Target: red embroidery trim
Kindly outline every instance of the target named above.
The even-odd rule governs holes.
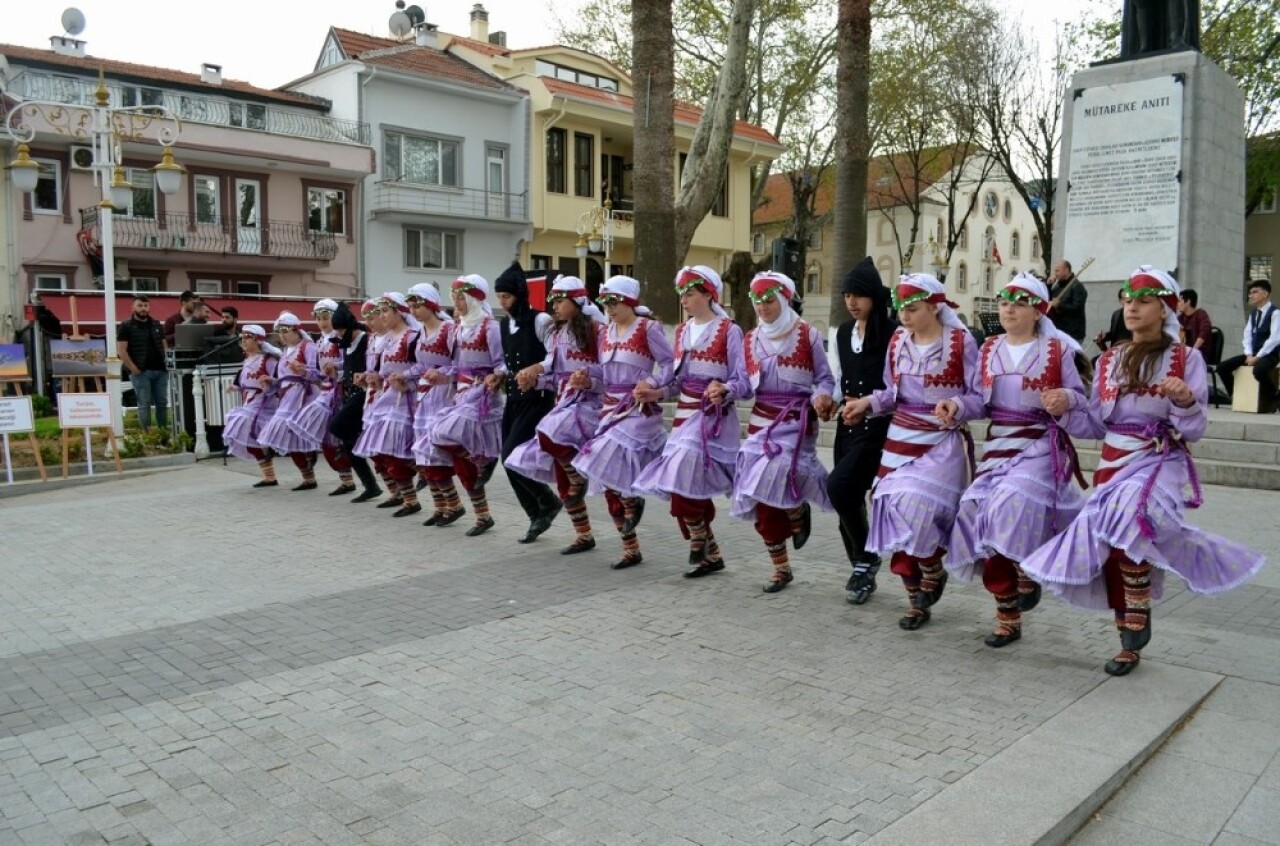
[[[490,322],[490,318],[486,316],[482,321],[477,332],[472,339],[463,343],[463,349],[477,351],[486,351],[489,349],[488,342],[488,331]]]
[[[796,345],[791,355],[786,356],[778,355],[776,366],[780,368],[789,368],[814,373],[814,364],[811,341],[809,333],[810,326],[802,320],[797,322],[797,336]],[[756,334],[759,330],[757,326],[748,335],[744,345],[747,369],[749,375],[756,375],[760,370],[760,366],[754,355],[754,341]]]
[[[727,318],[721,318],[712,341],[703,352],[691,349],[688,353],[690,359],[728,365],[727,350],[728,346],[727,340],[731,323]],[[684,356],[683,341],[684,331],[687,325],[682,323],[677,330],[675,356],[678,361]]]
[[[629,337],[624,341],[610,341],[606,330],[602,345],[606,359],[616,352],[630,353],[653,360],[647,337],[647,328],[649,320],[643,317],[638,319]]]
[[[434,340],[428,345],[420,345],[420,349],[423,354],[430,355],[436,355],[446,358],[450,357],[449,343],[454,331],[454,324],[448,323],[444,323],[441,327]]]
[[[411,330],[406,330],[402,335],[397,343],[395,350],[388,354],[384,354],[383,361],[393,363],[406,363],[410,361],[409,351],[411,346],[417,343],[418,333]]]
[[[1033,379],[1024,377],[1023,384],[1023,390],[1030,391],[1038,391],[1062,387],[1061,353],[1062,349],[1061,341],[1056,338],[1050,338],[1048,345],[1048,360],[1041,369],[1039,376]]]
[[[980,372],[984,389],[988,390],[992,388],[994,383],[994,376],[990,371],[990,357],[996,344],[1001,336],[992,336],[985,340],[980,351]]]
[[[1171,348],[1172,353],[1168,370],[1155,382],[1142,386],[1132,393],[1138,396],[1159,396],[1159,383],[1166,376],[1184,378],[1185,372],[1187,349],[1185,345],[1175,343]],[[1120,386],[1111,379],[1111,363],[1118,353],[1120,347],[1113,347],[1104,352],[1099,362],[1100,383],[1099,388],[1099,398],[1104,403],[1112,403],[1119,397]]]
[[[966,334],[964,330],[954,328],[950,330],[948,361],[942,372],[935,375],[925,374],[923,382],[925,387],[947,387],[964,388],[964,338]]]

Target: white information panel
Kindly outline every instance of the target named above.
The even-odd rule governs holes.
[[[1061,255],[1078,260],[1085,255],[1098,257],[1090,277],[1106,280],[1125,279],[1138,265],[1147,264],[1172,271],[1178,264],[1183,98],[1183,83],[1170,75],[1153,79],[1078,90],[1073,101],[1068,173],[1061,174],[1067,185],[1065,237]]]
[[[24,396],[0,398],[0,433],[8,434],[23,433],[34,431],[34,421],[32,399]]]
[[[59,425],[64,429],[82,428],[112,427],[112,420],[110,398],[107,393],[61,393],[57,397]]]

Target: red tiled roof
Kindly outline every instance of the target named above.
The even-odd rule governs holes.
[[[566,96],[579,101],[608,106],[621,111],[633,112],[634,102],[632,97],[621,94],[550,77],[539,77],[550,93]],[[734,132],[736,137],[781,146],[780,142],[767,130],[741,120],[736,120]],[[696,126],[702,114],[703,110],[695,105],[677,102],[674,111],[675,120],[683,125]]]
[[[510,55],[510,49],[498,45],[461,36],[452,35],[448,46],[452,47],[454,43],[480,53],[491,56]]]
[[[523,89],[512,86],[460,58],[435,48],[389,38],[371,36],[334,27],[330,30],[337,38],[342,49],[348,58],[376,65],[466,84],[514,93],[523,93]]]
[[[12,63],[79,70],[96,77],[100,66],[109,78],[126,78],[130,80],[174,85],[229,96],[234,94],[257,100],[269,100],[306,108],[327,110],[330,102],[322,98],[296,92],[264,89],[242,81],[224,78],[221,84],[205,83],[198,74],[90,56],[79,57],[62,55],[48,49],[39,49],[0,43],[0,52]]]
[[[867,208],[874,210],[904,204],[906,197],[915,197],[965,159],[965,144],[927,149],[920,156],[919,172],[907,154],[894,154],[874,157],[869,161],[867,183]],[[773,174],[767,180],[761,203],[754,211],[752,217],[753,225],[764,225],[784,221],[795,215],[792,185],[787,174]],[[835,170],[830,168],[825,171],[815,199],[815,215],[822,215],[832,210],[835,190]],[[981,153],[978,148],[969,148],[969,154]]]

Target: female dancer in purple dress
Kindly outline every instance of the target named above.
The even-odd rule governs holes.
[[[488,303],[489,285],[484,278],[474,274],[457,278],[452,284],[451,291],[457,322],[453,365],[442,372],[456,381],[455,403],[440,412],[431,436],[436,446],[451,455],[456,473],[471,501],[476,521],[467,534],[475,537],[493,527],[484,487],[501,452],[503,397],[499,390],[505,374],[500,328]]]
[[[892,296],[902,324],[891,339],[885,372],[886,388],[846,403],[843,413],[846,426],[860,421],[866,414],[893,414],[873,495],[872,519],[867,551],[891,556],[891,570],[902,578],[910,602],[909,611],[898,621],[901,628],[916,631],[930,619],[929,607],[940,599],[947,579],[942,563],[960,498],[968,482],[972,442],[962,423],[983,416],[983,403],[976,386],[978,352],[974,340],[957,315],[938,280],[926,274],[909,274],[902,277]]]
[[[1178,285],[1166,272],[1142,265],[1125,282],[1124,322],[1133,335],[1132,341],[1106,351],[1097,363],[1090,410],[1106,427],[1102,455],[1094,477],[1095,491],[1078,517],[1062,532],[1023,560],[1023,569],[1070,604],[1099,611],[1112,609],[1122,648],[1105,666],[1106,673],[1119,676],[1133,671],[1151,634],[1150,604],[1161,597],[1165,571],[1181,576],[1195,594],[1216,594],[1242,585],[1264,565],[1262,554],[1184,523],[1184,506],[1199,507],[1201,494],[1188,444],[1202,438],[1207,425],[1206,367],[1199,352],[1180,343],[1177,317]],[[1193,498],[1184,502],[1183,489],[1189,485]]]
[[[991,421],[982,459],[972,483],[962,497],[944,563],[948,572],[964,583],[978,575],[995,600],[997,626],[984,643],[998,649],[1021,638],[1022,612],[1034,608],[1040,597],[1039,585],[1025,577],[1018,563],[1074,519],[1084,505],[1083,482],[1071,437],[1098,438],[1102,431],[1089,413],[1086,389],[1074,363],[1082,349],[1074,339],[1057,329],[1048,316],[1049,294],[1045,283],[1025,272],[1019,274],[1000,291],[999,317],[1006,334],[990,337],[981,348],[979,369],[980,389]]]
[[[413,371],[419,374],[417,385],[418,399],[415,412],[413,452],[420,476],[425,480],[432,497],[434,509],[423,525],[442,526],[452,524],[464,514],[453,479],[453,463],[450,455],[436,446],[432,438],[434,426],[442,411],[452,406],[454,401],[454,381],[444,373],[453,363],[456,327],[452,319],[442,310],[439,293],[433,284],[422,283],[411,287],[406,298],[415,317],[422,325]]]
[[[566,555],[588,551],[596,547],[586,504],[587,479],[571,465],[582,444],[591,437],[599,423],[601,403],[605,388],[599,356],[604,334],[604,315],[589,300],[585,284],[578,277],[562,276],[553,285],[547,299],[556,321],[546,342],[547,355],[543,362],[533,364],[516,374],[517,385],[523,391],[555,389],[556,404],[538,423],[534,437],[514,449],[505,462],[507,468],[526,477],[550,484],[553,480],[561,501],[570,517],[575,534],[574,542],[560,551]]]
[[[240,458],[257,461],[262,477],[253,487],[258,488],[279,486],[274,471],[272,451],[258,440],[258,436],[264,425],[272,418],[278,402],[273,384],[277,366],[276,358],[266,353],[263,348],[267,333],[260,325],[248,324],[241,329],[241,345],[245,358],[233,384],[227,387],[228,392],[240,391],[244,404],[228,411],[225,417],[223,437],[227,452]]]
[[[763,272],[751,279],[749,295],[759,323],[747,336],[744,346],[748,375],[755,397],[748,434],[737,456],[731,512],[732,516],[752,520],[772,559],[772,576],[763,589],[767,594],[780,591],[793,580],[787,549],[789,538],[798,550],[806,544],[811,530],[811,503],[828,510],[832,509],[826,490],[827,473],[817,456],[818,418],[830,419],[835,410],[834,383],[820,332],[802,319],[789,305],[796,295],[795,282],[781,273]]]
[[[740,432],[734,401],[751,399],[752,389],[746,375],[742,330],[728,318],[719,302],[724,286],[718,274],[707,266],[684,267],[675,278],[682,307],[691,317],[677,328],[675,339],[675,379],[661,392],[664,398],[679,397],[675,418],[661,457],[645,468],[635,483],[635,490],[668,499],[683,536],[690,541],[689,568],[683,576],[696,579],[724,569],[725,563],[711,527],[716,511],[711,497],[731,494]],[[645,402],[653,397],[652,389],[636,396]]]
[[[328,431],[332,420],[341,407],[343,401],[340,375],[343,368],[344,350],[340,345],[331,320],[339,306],[333,299],[322,299],[314,305],[312,315],[320,330],[320,336],[316,343],[317,351],[316,363],[320,376],[313,397],[301,411],[288,421],[289,428],[303,440],[319,442],[326,462],[339,476],[340,484],[329,496],[339,496],[354,492],[355,486],[350,459],[341,449],[341,443]]]
[[[593,437],[583,445],[572,465],[589,481],[589,493],[604,492],[607,508],[622,541],[622,556],[611,568],[620,570],[643,562],[636,530],[644,511],[644,500],[634,485],[639,473],[660,456],[665,439],[661,408],[656,402],[672,375],[673,353],[660,322],[650,317],[650,311],[639,303],[640,282],[628,276],[613,276],[601,287],[599,301],[611,318],[600,349],[601,376],[604,392],[600,421]]]
[[[304,410],[317,393],[317,384],[321,378],[317,363],[317,346],[301,329],[300,320],[287,310],[277,318],[274,328],[285,348],[278,365],[278,383],[276,393],[279,403],[276,412],[262,430],[259,439],[263,445],[282,455],[288,455],[300,472],[303,481],[291,490],[297,491],[312,490],[318,487],[314,470],[322,440],[312,432],[302,435],[292,429],[290,425]]]
[[[365,392],[365,402],[360,435],[386,411],[376,401],[387,387],[377,376],[382,352],[388,337],[387,329],[377,300],[371,299],[362,303],[361,318],[368,328],[369,337],[366,345],[364,370],[354,376],[353,383],[363,388]],[[397,491],[397,487],[384,461],[377,455],[368,458],[374,470],[382,480],[388,493],[388,497],[376,504],[378,508],[399,508],[403,502]],[[367,501],[364,494],[351,501]],[[356,455],[354,445],[351,450]],[[357,436],[356,446],[360,442]]]
[[[366,383],[380,391],[369,410],[373,422],[367,422],[354,450],[357,455],[376,458],[386,471],[392,491],[401,504],[392,516],[403,517],[419,513],[421,508],[416,495],[413,444],[413,423],[416,400],[416,374],[412,373],[420,326],[411,316],[404,296],[395,292],[381,294],[377,301],[382,325],[386,331],[381,347],[377,371],[366,375]]]

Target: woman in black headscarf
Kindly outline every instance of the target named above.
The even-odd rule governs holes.
[[[875,480],[891,416],[867,417],[854,426],[847,426],[837,413],[837,431],[834,449],[834,467],[828,477],[828,495],[840,518],[840,533],[853,570],[846,586],[848,602],[863,604],[875,589],[875,576],[882,562],[865,548],[869,530],[867,496]],[[842,289],[845,304],[852,318],[837,329],[835,354],[828,357],[835,361],[838,383],[845,400],[863,397],[885,387],[883,374],[890,339],[896,326],[889,316],[889,290],[883,285],[871,257],[866,257],[845,276]]]

